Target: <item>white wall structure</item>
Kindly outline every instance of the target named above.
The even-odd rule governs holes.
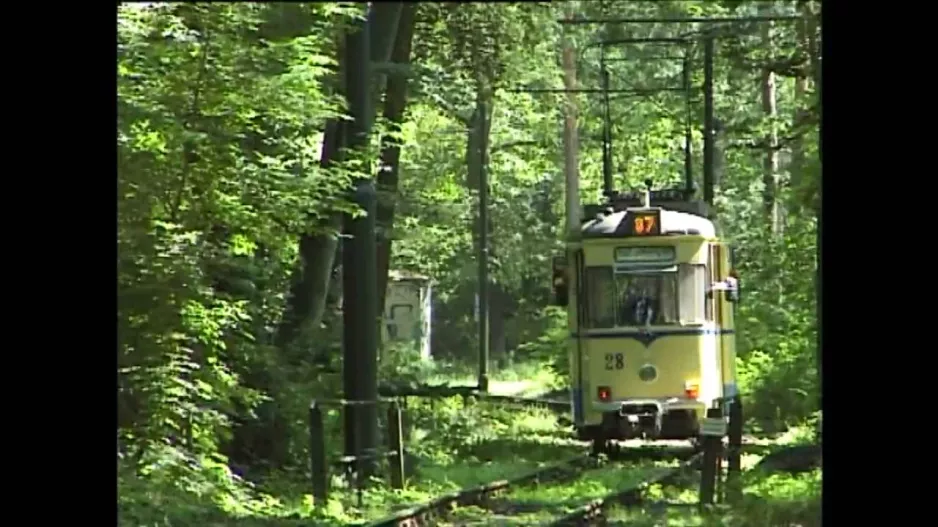
[[[423,359],[427,360],[431,358],[430,342],[432,323],[432,282],[428,277],[401,271],[390,271],[382,328],[384,342],[410,342],[419,349]]]

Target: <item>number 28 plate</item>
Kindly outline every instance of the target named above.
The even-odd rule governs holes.
[[[714,436],[721,437],[727,434],[727,425],[725,420],[721,418],[704,418],[700,424],[700,433],[704,436]]]

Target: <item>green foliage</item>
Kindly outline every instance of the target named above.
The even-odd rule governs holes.
[[[818,434],[821,422],[822,412],[818,411],[812,413],[809,417],[800,423],[791,427],[778,438],[777,442],[781,444],[791,445],[810,444],[815,444],[819,436]]]
[[[479,478],[489,479],[557,458],[569,445],[554,443],[533,447],[524,440],[536,435],[555,439],[565,433],[547,412],[498,409],[480,401],[407,401],[420,477],[399,493],[378,485],[367,491],[365,510],[359,509],[342,478],[335,476],[336,498],[318,509],[303,495],[307,450],[305,415],[310,400],[337,398],[341,392],[341,314],[331,302],[320,327],[305,327],[291,346],[274,345],[299,260],[297,240],[304,234],[331,234],[327,219],[338,213],[360,214],[345,198],[351,179],[375,163],[383,136],[402,141],[391,267],[429,275],[434,279],[433,364],[421,361],[415,349],[390,345],[380,353],[381,382],[410,385],[458,371],[473,379],[478,336],[474,308],[477,285],[476,193],[467,165],[470,116],[481,99],[491,108],[488,158],[494,365],[515,363],[514,370],[493,371],[493,386],[508,392],[553,389],[569,371],[564,312],[550,305],[550,257],[563,246],[562,94],[512,93],[513,87],[559,88],[561,74],[557,53],[564,35],[577,45],[581,87],[598,86],[598,53],[585,44],[616,35],[614,26],[562,28],[553,21],[571,13],[589,17],[672,16],[797,12],[794,5],[704,1],[498,4],[420,4],[411,67],[384,64],[381,71],[410,75],[406,114],[399,134],[379,118],[368,146],[325,168],[319,163],[326,121],[344,116],[338,58],[343,29],[364,10],[355,3],[123,4],[118,10],[118,377],[120,517],[121,525],[226,525],[233,516],[246,524],[291,525],[290,514],[332,523],[372,515]],[[737,310],[740,383],[753,424],[765,431],[782,430],[817,415],[815,306],[816,222],[820,183],[817,125],[820,109],[812,79],[803,91],[791,75],[804,75],[819,58],[794,25],[776,24],[767,41],[755,25],[728,25],[741,34],[721,41],[715,68],[717,113],[726,131],[716,206],[723,231],[735,244],[744,297]],[[659,186],[682,182],[684,105],[673,93],[647,98],[613,99],[615,185],[624,190],[649,177]],[[595,202],[601,186],[600,98],[579,95],[581,199]],[[662,51],[640,45],[610,65],[614,88],[673,85],[680,81],[679,63],[650,60]],[[781,141],[777,189],[764,186],[765,137],[774,130]],[[760,80],[766,67],[777,70],[777,115],[767,118],[760,102]],[[340,453],[341,413],[331,408],[326,416],[330,457]],[[659,25],[635,29],[635,36],[674,36],[699,27]],[[767,193],[784,208],[782,227],[773,231],[762,204]],[[700,180],[702,136],[696,123],[693,138],[695,176]],[[794,427],[788,438],[799,442],[811,434],[811,427]],[[696,101],[690,110],[697,124],[703,107]],[[471,469],[457,464],[459,457],[472,461]],[[517,464],[491,461],[514,456]],[[703,82],[698,68],[691,83]]]
[[[436,364],[423,358],[416,346],[411,343],[394,342],[385,346],[379,359],[379,382],[383,381],[394,386],[404,386],[408,385],[415,386],[433,374],[436,369]]]
[[[300,37],[276,40],[279,18],[270,16],[275,5],[247,4],[159,4],[120,6],[118,24],[118,315],[119,431],[123,447],[137,464],[155,451],[171,447],[195,456],[213,456],[230,437],[232,419],[253,419],[261,401],[296,401],[295,394],[276,394],[274,379],[291,376],[277,367],[280,352],[270,345],[273,330],[282,313],[290,273],[296,257],[296,237],[315,225],[309,220],[333,210],[352,210],[342,196],[352,173],[346,166],[328,170],[318,167],[318,138],[310,132],[341,111],[340,100],[326,95],[324,83],[334,62],[327,48],[329,25],[316,24]],[[322,20],[341,21],[351,13],[323,4],[303,4],[301,8]],[[270,63],[283,66],[272,73]]]
[[[816,224],[813,219],[805,220],[794,217],[781,237],[760,237],[755,233],[742,232],[736,239],[738,266],[744,289],[744,297],[737,312],[739,358],[738,373],[742,392],[746,395],[746,413],[755,419],[763,430],[774,431],[804,419],[817,408],[816,334],[814,305],[816,260],[815,239]]]
[[[206,456],[194,457],[181,450],[166,446],[152,448],[140,461],[137,467],[130,467],[119,457],[118,482],[118,524],[130,526],[186,525],[205,522],[210,523],[223,522],[230,517],[243,517],[261,513],[278,512],[271,509],[272,500],[232,473],[223,459],[216,456]]]
[[[727,514],[727,525],[751,525],[758,521],[758,525],[775,526],[798,524],[806,526],[821,526],[821,502],[822,474],[820,470],[798,476],[780,475],[772,475],[752,485],[746,489],[743,505]]]
[[[546,328],[541,335],[536,338],[528,340],[517,348],[516,354],[520,360],[531,361],[549,364],[551,369],[558,375],[564,377],[568,376],[570,368],[568,352],[569,329],[567,324],[566,313],[564,309],[552,306],[545,309],[543,317],[546,321]]]
[[[610,521],[645,527],[665,524],[680,527],[746,527],[756,525],[770,527],[784,527],[795,525],[814,527],[821,525],[821,473],[818,471],[798,476],[782,476],[776,475],[757,481],[745,489],[742,503],[731,507],[719,506],[703,515],[698,514],[695,507],[659,509],[650,508],[645,510],[625,509],[613,510],[608,517]],[[669,497],[668,501],[692,504],[696,498],[695,492],[684,492],[681,496]]]

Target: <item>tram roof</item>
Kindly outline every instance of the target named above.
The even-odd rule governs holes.
[[[699,215],[660,208],[661,214],[661,235],[695,235],[707,238],[716,238],[716,230],[714,224],[709,220]],[[587,238],[606,237],[623,237],[623,232],[628,232],[624,223],[628,214],[649,209],[635,208],[627,209],[599,215],[595,218],[585,222],[582,227],[582,235]]]

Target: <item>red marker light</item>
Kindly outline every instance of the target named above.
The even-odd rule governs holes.
[[[611,399],[611,389],[606,386],[599,386],[597,392],[599,401],[607,401]]]

